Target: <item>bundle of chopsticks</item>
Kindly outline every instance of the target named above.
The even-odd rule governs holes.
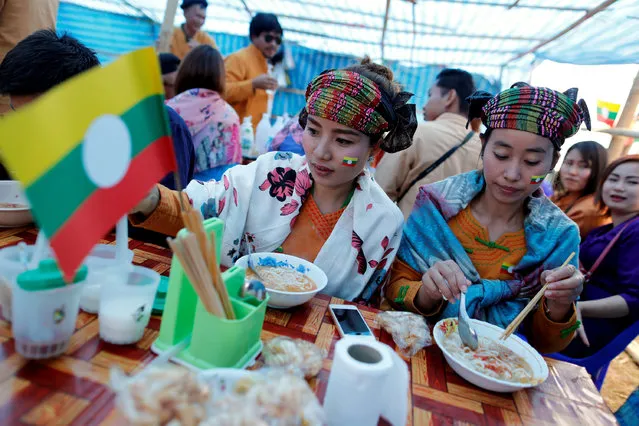
[[[521,323],[530,313],[537,305],[541,299],[545,292],[549,284],[544,284],[540,291],[530,301],[515,319],[508,326],[500,337],[501,341],[506,339],[517,330]],[[566,259],[562,265],[562,267],[568,265],[576,253],[572,252],[570,256]]]
[[[182,202],[181,214],[188,232],[173,239],[168,237],[167,242],[180,263],[190,282],[208,312],[219,317],[229,319],[236,319],[226,286],[223,280],[217,259],[215,236],[212,231],[207,237],[204,228],[202,218],[199,212],[192,207],[189,202]]]

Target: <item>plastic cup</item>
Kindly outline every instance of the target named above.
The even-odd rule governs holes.
[[[96,314],[99,309],[101,285],[102,284],[101,273],[103,270],[116,267],[125,268],[132,262],[133,256],[133,251],[127,249],[126,258],[122,261],[116,260],[116,245],[97,244],[93,249],[85,261],[88,268],[88,273],[87,282],[84,287],[80,301],[80,308],[86,312]]]
[[[127,268],[110,268],[100,271],[99,276],[101,283],[99,310],[100,337],[110,343],[123,345],[135,343],[143,337],[144,331],[149,322],[155,296],[160,279],[160,274],[150,269],[137,266],[131,266]]]
[[[13,330],[16,351],[26,358],[33,359],[51,358],[62,354],[67,350],[70,339],[74,331],[79,308],[79,303],[84,281],[49,290],[37,291],[26,291],[17,285],[13,287]]]
[[[2,307],[2,313],[6,320],[12,321],[12,296],[14,289],[17,276],[21,273],[28,269],[21,261],[21,251],[24,250],[24,254],[26,259],[27,265],[31,260],[35,249],[35,245],[27,245],[22,248],[17,245],[0,249],[0,304]],[[51,253],[48,249],[45,254],[44,258],[51,258]]]

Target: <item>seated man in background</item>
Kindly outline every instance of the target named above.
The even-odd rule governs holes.
[[[476,90],[472,74],[459,69],[444,69],[438,75],[428,94],[429,98],[423,110],[426,123],[420,123],[414,137],[412,146],[399,153],[385,154],[377,166],[375,178],[391,199],[397,202],[406,219],[411,214],[420,186],[442,180],[452,176],[479,168],[481,144],[477,133],[472,138],[429,174],[413,184],[420,174],[451,149],[462,142],[471,129],[466,127],[469,103],[465,100]]]
[[[263,114],[267,112],[268,102],[268,96],[266,90],[275,90],[278,86],[277,80],[268,74],[268,60],[276,55],[282,42],[283,31],[276,16],[268,13],[257,13],[250,23],[249,30],[251,45],[228,56],[225,61],[226,75],[226,87],[225,100],[234,108],[242,122],[245,117],[251,116],[254,132]]]
[[[201,30],[205,22],[208,3],[206,0],[184,0],[181,7],[183,9],[186,22],[179,27],[174,29],[170,44],[170,51],[181,60],[194,48],[202,44],[206,44],[211,46],[217,48],[216,44],[213,38],[204,31]]]
[[[179,66],[181,62],[179,58],[173,54],[169,53],[159,53],[159,59],[165,95],[165,99],[169,100],[174,97],[178,93],[175,93],[175,83]]]

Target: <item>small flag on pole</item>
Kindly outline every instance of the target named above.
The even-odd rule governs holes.
[[[156,54],[153,48],[145,48],[122,57],[107,67],[90,70],[53,89],[32,104],[0,120],[0,157],[23,186],[37,223],[49,239],[65,277],[72,277],[84,258],[99,240],[148,193],[152,186],[168,173],[177,168],[163,95],[163,88]]]
[[[617,116],[620,109],[620,104],[616,104],[597,100],[597,120],[606,124],[611,127],[613,126]]]

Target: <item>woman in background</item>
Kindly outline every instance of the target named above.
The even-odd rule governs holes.
[[[577,306],[582,318],[586,339],[574,339],[563,353],[574,358],[584,358],[604,347],[616,336],[639,319],[639,216],[639,154],[618,159],[605,169],[596,196],[597,203],[610,211],[612,223],[593,230],[580,246],[580,262],[588,280]]]
[[[239,117],[233,108],[222,98],[225,87],[225,72],[223,59],[219,51],[207,45],[202,45],[193,49],[186,57],[180,66],[175,84],[177,96],[167,101],[167,105],[174,109],[185,121],[192,136],[195,154],[194,178],[205,181],[219,179],[227,169],[240,163],[242,158]]]
[[[567,152],[563,163],[554,183],[554,195],[550,198],[563,212],[579,226],[582,242],[593,229],[611,222],[610,216],[606,208],[594,202],[595,193],[601,181],[602,174],[607,164],[607,151],[602,145],[593,141],[585,141],[573,145]]]

